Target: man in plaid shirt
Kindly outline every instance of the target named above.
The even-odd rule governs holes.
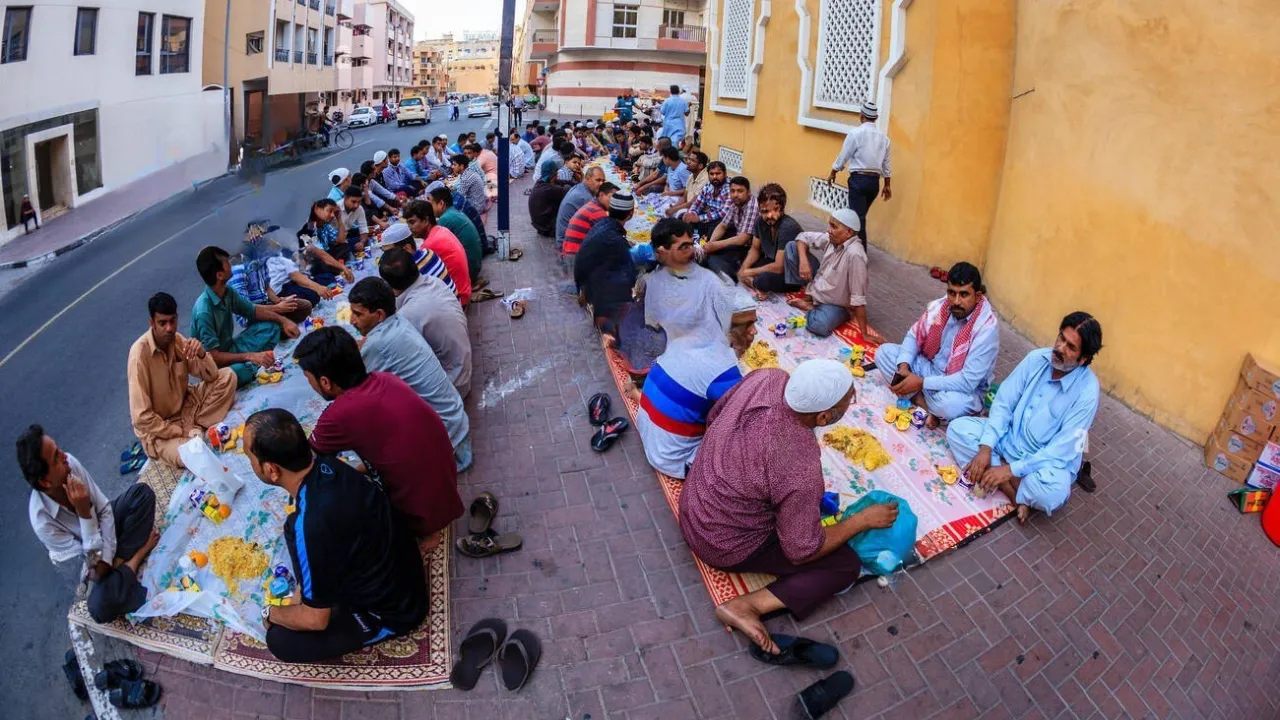
[[[709,237],[721,220],[730,201],[727,180],[727,169],[721,161],[713,161],[707,165],[707,182],[694,199],[687,212],[680,216],[683,221],[698,230],[700,236],[704,238]]]
[[[488,201],[485,175],[478,162],[469,159],[466,155],[459,154],[451,157],[452,172],[458,177],[458,181],[454,189],[462,194],[465,199],[483,216],[488,207]]]
[[[704,263],[708,268],[731,278],[736,282],[738,272],[750,248],[758,215],[757,199],[751,194],[749,179],[737,175],[728,182],[730,201],[724,208],[721,220],[712,233],[710,239],[703,247]]]

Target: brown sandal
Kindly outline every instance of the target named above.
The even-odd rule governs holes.
[[[476,558],[483,558],[518,550],[522,547],[523,541],[520,535],[513,533],[497,534],[490,530],[482,534],[465,536],[457,539],[455,545],[459,552],[469,557]]]
[[[509,314],[512,319],[519,319],[523,317],[525,313],[525,301],[518,300],[513,302]]]
[[[523,257],[523,251],[517,248],[513,248],[509,251],[508,260],[515,262],[519,260]]]

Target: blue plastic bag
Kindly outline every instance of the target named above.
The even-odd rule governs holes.
[[[918,520],[907,501],[893,494],[874,489],[848,507],[841,515],[842,520],[872,505],[894,502],[898,503],[898,515],[892,527],[865,531],[848,540],[848,545],[859,555],[865,571],[877,575],[889,575],[915,558],[914,550]]]

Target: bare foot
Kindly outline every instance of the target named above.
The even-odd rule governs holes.
[[[634,381],[630,379],[621,391],[623,395],[633,402],[639,403],[642,394],[640,389],[636,385]]]
[[[760,618],[760,614],[743,596],[728,601],[718,606],[715,611],[716,618],[723,624],[744,634],[756,645],[770,654],[777,654],[781,651],[774,642]]]
[[[437,547],[440,543],[442,538],[442,531],[438,531],[425,538],[419,540],[418,546],[421,553],[425,554]]]
[[[605,349],[610,349],[617,346],[617,340],[615,336],[607,333],[602,333],[602,344]]]
[[[1020,524],[1025,525],[1030,515],[1030,508],[1026,505],[1020,503],[1017,507],[1017,519]]]
[[[940,423],[939,419],[931,413],[926,415],[925,423],[925,427],[929,429],[937,429]]]

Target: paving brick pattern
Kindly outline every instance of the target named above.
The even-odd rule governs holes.
[[[1280,555],[1259,530],[1257,516],[1239,516],[1223,497],[1233,484],[1201,466],[1198,449],[1105,397],[1092,436],[1091,455],[1101,490],[1093,496],[1077,492],[1062,512],[1021,527],[1011,522],[881,589],[868,583],[830,602],[801,626],[787,617],[770,622],[773,629],[833,641],[859,687],[829,718],[1089,717],[1276,718],[1275,680],[1280,674],[1276,613],[1280,587]],[[794,693],[820,676],[816,672],[769,668],[748,657],[744,640],[716,625],[712,605],[633,431],[604,456],[591,452],[584,400],[596,391],[615,393],[596,338],[574,301],[556,290],[561,277],[551,249],[526,228],[524,197],[517,188],[513,244],[527,251],[520,263],[487,262],[485,272],[499,289],[534,288],[537,296],[524,320],[510,321],[497,301],[470,309],[477,380],[469,400],[477,465],[460,481],[465,499],[486,488],[502,498],[498,529],[523,534],[523,551],[484,561],[457,558],[453,581],[454,643],[475,620],[494,615],[538,634],[544,640],[544,662],[525,691],[512,695],[489,673],[474,691],[352,693],[315,690],[237,677],[146,652],[143,657],[165,687],[167,718],[327,720],[471,720],[592,719],[781,718],[795,716]],[[889,337],[899,336],[942,287],[922,270],[873,250],[869,320]],[[1006,375],[1031,344],[1005,327],[998,376]]]

